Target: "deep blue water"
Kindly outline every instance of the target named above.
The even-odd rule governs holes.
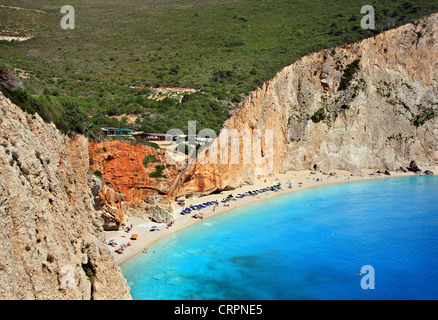
[[[208,219],[163,238],[150,246],[147,254],[140,253],[122,264],[121,268],[131,288],[133,299],[242,299],[246,300],[319,299],[438,299],[438,176],[393,178],[320,187],[283,195],[253,203]],[[374,269],[375,289],[361,289],[361,278],[367,275],[358,275],[363,265],[371,265]]]

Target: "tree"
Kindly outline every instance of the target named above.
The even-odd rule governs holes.
[[[87,121],[87,117],[86,113],[82,110],[76,102],[70,99],[62,99],[61,104],[63,110],[61,118],[59,119],[58,128],[66,134],[80,133],[80,134],[84,133]]]

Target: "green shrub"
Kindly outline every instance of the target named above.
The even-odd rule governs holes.
[[[94,175],[100,178],[102,178],[103,177],[101,172],[99,170],[95,170],[97,171],[94,171]]]
[[[165,177],[162,173],[162,171],[166,168],[162,165],[156,165],[155,167],[156,171],[149,174],[149,177],[154,178],[165,178]]]
[[[418,114],[415,115],[411,121],[412,124],[417,128],[423,125],[428,121],[436,117],[437,116],[437,112],[431,107],[427,108],[421,105],[418,109]]]
[[[16,151],[12,151],[12,159],[15,161],[17,161],[19,157],[18,153]]]
[[[325,108],[320,108],[312,115],[311,119],[314,123],[318,123],[323,120],[325,120],[326,116],[324,109]]]
[[[85,273],[90,282],[93,283],[94,279],[94,277],[95,273],[93,267],[89,264],[87,264],[82,266]]]
[[[347,89],[356,72],[359,70],[360,66],[359,64],[360,60],[356,59],[344,69],[344,72],[339,85],[338,89],[339,91]]]
[[[147,155],[143,160],[143,164],[146,168],[148,163],[152,163],[159,162],[159,160],[154,156],[156,155]]]
[[[52,263],[54,260],[54,256],[52,254],[48,254],[46,260],[50,263]]]

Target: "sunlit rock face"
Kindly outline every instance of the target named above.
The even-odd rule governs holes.
[[[342,169],[352,171],[363,169],[393,170],[408,166],[412,159],[420,165],[436,165],[438,161],[438,99],[437,90],[438,68],[437,13],[413,24],[408,24],[353,44],[321,51],[307,55],[279,72],[272,80],[266,82],[257,90],[251,93],[234,112],[233,116],[225,122],[224,129],[248,130],[253,138],[257,128],[265,132],[272,130],[272,145],[261,145],[262,153],[272,152],[272,170],[267,170],[271,174],[282,173],[288,170],[305,170],[309,169],[326,170]],[[198,164],[190,166],[189,177],[179,193],[196,194],[232,188],[266,178],[266,174],[257,176],[254,171],[256,164],[220,164],[219,159],[216,164]],[[242,161],[245,153],[242,145],[238,155]]]
[[[52,124],[45,123],[38,115],[28,115],[0,94],[0,292],[0,299],[131,299],[130,289],[104,242],[102,217],[94,208],[94,200],[90,185],[88,142],[84,136],[70,137],[63,136]]]

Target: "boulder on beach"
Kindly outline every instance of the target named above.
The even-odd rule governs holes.
[[[157,205],[155,205],[148,208],[148,216],[151,221],[159,223],[170,223],[174,222],[174,218],[171,214],[169,209],[167,210]]]
[[[407,168],[410,171],[415,172],[415,173],[423,171],[418,167],[418,166],[415,160],[412,160]]]
[[[430,170],[426,170],[422,173],[425,175],[434,175],[434,173]]]

